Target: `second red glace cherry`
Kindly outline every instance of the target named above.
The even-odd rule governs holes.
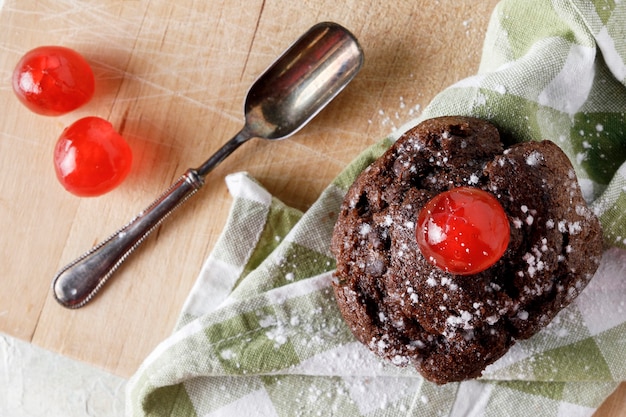
[[[466,187],[458,187],[437,195],[424,206],[419,215],[416,230],[416,237],[419,248],[426,259],[440,268],[453,274],[470,275],[483,271],[497,262],[506,250],[510,237],[510,228],[507,216],[498,200],[491,194],[478,188]]]
[[[78,196],[98,196],[114,189],[126,178],[130,171],[132,163],[132,152],[130,147],[123,137],[115,131],[111,123],[98,117],[86,117],[75,122],[64,130],[57,142],[54,151],[54,166],[58,180],[66,190]]]

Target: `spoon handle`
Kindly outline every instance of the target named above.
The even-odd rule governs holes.
[[[52,284],[53,293],[57,301],[65,307],[75,309],[83,306],[90,300],[124,261],[146,238],[170,214],[204,185],[204,179],[193,169],[189,169],[165,192],[159,197],[147,208],[139,214],[125,226],[57,273]]]
[[[160,225],[170,214],[203,186],[205,176],[237,148],[252,137],[248,129],[244,127],[240,132],[228,141],[198,168],[188,170],[158,198],[126,225],[105,240],[59,271],[52,281],[52,288],[54,296],[59,303],[65,307],[73,309],[79,308],[88,303],[131,253],[141,245],[148,235]]]

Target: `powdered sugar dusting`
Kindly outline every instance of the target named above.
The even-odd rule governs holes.
[[[530,166],[535,166],[541,163],[544,158],[542,154],[537,151],[532,151],[526,158],[526,163]]]
[[[447,237],[443,229],[439,226],[431,219],[429,219],[427,227],[427,236],[428,242],[432,245],[436,245],[444,241]]]
[[[374,124],[375,120],[379,122],[380,126],[393,132],[406,130],[404,128],[400,129],[400,127],[414,118],[419,116],[421,113],[422,105],[418,103],[411,104],[407,103],[404,97],[400,96],[398,99],[398,107],[395,109],[379,109],[376,113],[375,117],[368,119],[368,124]]]
[[[359,227],[359,233],[361,236],[365,236],[368,235],[371,231],[371,227],[370,225],[366,223],[362,223]]]

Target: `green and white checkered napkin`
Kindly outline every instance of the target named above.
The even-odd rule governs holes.
[[[546,328],[529,340],[519,342],[501,359],[487,369],[483,379],[438,386],[423,380],[415,370],[388,365],[356,342],[338,312],[330,285],[334,263],[329,248],[331,232],[344,193],[357,174],[391,144],[390,138],[362,153],[325,191],[305,214],[284,205],[243,172],[229,176],[226,181],[234,199],[228,222],[187,301],[176,329],[146,360],[129,383],[127,410],[129,416],[522,416],[589,416],[626,375],[626,85],[626,0],[523,0],[504,0],[495,9],[488,30],[479,74],[446,89],[426,108],[419,120],[445,114],[475,115],[494,121],[503,132],[524,140],[552,139],[564,149],[574,163],[587,198],[602,221],[608,248],[596,276],[582,294]]]

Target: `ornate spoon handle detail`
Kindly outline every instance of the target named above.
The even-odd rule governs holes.
[[[160,225],[163,220],[204,185],[204,181],[193,168],[184,173],[170,188],[153,202],[150,206],[140,213],[124,227],[59,271],[54,278],[52,285],[54,296],[59,303],[68,308],[79,308],[86,304],[132,252]]]

